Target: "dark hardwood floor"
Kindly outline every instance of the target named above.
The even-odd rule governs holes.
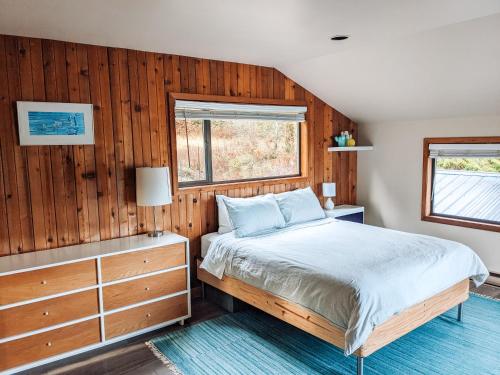
[[[154,375],[173,375],[144,343],[155,337],[161,336],[168,332],[183,328],[176,324],[156,331],[132,338],[106,347],[65,359],[21,373],[27,375],[43,374],[58,375],[101,375],[110,374],[143,375],[149,374]],[[186,326],[205,320],[211,319],[226,313],[220,307],[210,302],[198,298],[193,300],[192,307],[192,318],[186,321]]]
[[[160,336],[175,329],[183,329],[178,324],[157,331],[139,336],[113,345],[66,359],[25,372],[24,374],[43,374],[58,375],[63,374],[70,375],[116,375],[121,374],[132,375],[173,375],[159,359],[148,349],[144,343],[155,337]],[[226,312],[211,302],[195,299],[192,305],[192,317],[185,326],[217,317]],[[485,284],[478,288],[471,286],[471,291],[494,298],[500,299],[500,287]]]

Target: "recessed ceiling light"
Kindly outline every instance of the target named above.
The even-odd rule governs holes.
[[[347,35],[336,35],[330,38],[332,39],[330,40],[335,41],[340,41],[348,39],[350,37]]]

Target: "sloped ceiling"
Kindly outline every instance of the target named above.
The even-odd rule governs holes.
[[[500,0],[271,0],[0,0],[0,33],[29,36],[243,62],[275,67],[354,120],[361,122],[424,119],[446,117],[500,114]],[[334,34],[348,34],[351,38],[342,42],[329,41]]]

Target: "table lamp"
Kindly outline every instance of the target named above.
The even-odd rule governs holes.
[[[323,196],[328,198],[324,206],[325,210],[326,210],[330,211],[334,209],[334,203],[331,198],[336,196],[336,183],[326,182],[322,184],[322,190]]]
[[[136,202],[137,206],[141,206],[152,207],[154,211],[155,207],[172,203],[170,183],[169,168],[167,167],[144,167],[140,168],[136,168]],[[154,230],[148,233],[148,237],[159,237],[163,235],[163,230],[157,230],[156,223],[156,216],[153,210],[154,224]]]

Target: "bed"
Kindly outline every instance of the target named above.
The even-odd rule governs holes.
[[[238,238],[232,233],[204,235],[202,241],[202,259],[198,263],[198,279],[334,345],[344,350],[345,354],[357,356],[357,372],[362,375],[364,358],[405,334],[458,305],[458,319],[461,320],[462,304],[468,297],[470,278],[478,286],[488,277],[488,271],[477,255],[465,245],[451,241],[327,218],[290,226],[267,234]]]

